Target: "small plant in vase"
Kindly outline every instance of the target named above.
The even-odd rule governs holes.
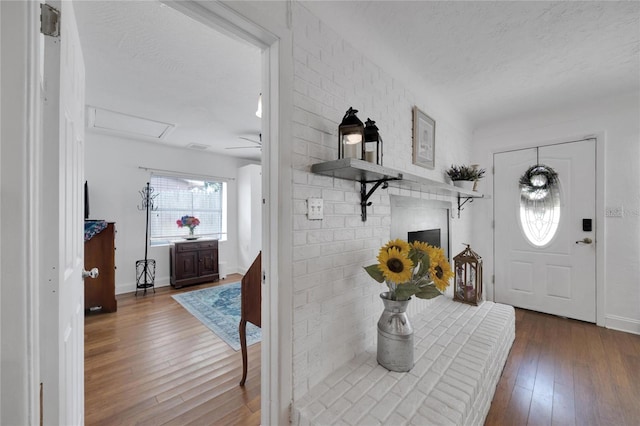
[[[486,171],[485,169],[480,168],[476,165],[466,166],[468,165],[452,165],[446,172],[449,177],[455,186],[462,188],[471,190],[471,189],[475,190],[475,187],[478,181],[483,178]]]

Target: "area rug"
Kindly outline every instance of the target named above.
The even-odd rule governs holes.
[[[174,295],[172,297],[194,316],[236,351],[241,349],[238,329],[241,316],[241,282],[234,282],[226,284]],[[247,346],[260,342],[261,338],[261,332],[260,328],[250,323],[246,323]]]

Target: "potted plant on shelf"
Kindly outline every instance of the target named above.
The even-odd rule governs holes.
[[[483,178],[486,170],[480,168],[476,165],[466,166],[468,165],[452,165],[446,172],[449,177],[452,181],[454,186],[470,190],[475,190],[475,187],[478,181]]]

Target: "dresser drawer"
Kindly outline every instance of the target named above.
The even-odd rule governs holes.
[[[175,247],[177,252],[181,252],[197,250],[206,249],[213,249],[217,248],[218,244],[218,240],[207,240],[205,241],[201,241],[185,242],[175,243]]]

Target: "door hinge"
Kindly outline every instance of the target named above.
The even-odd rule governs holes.
[[[41,22],[41,33],[48,36],[56,37],[60,37],[60,12],[56,9],[47,4],[41,4],[41,14],[40,18]]]
[[[39,407],[40,411],[39,416],[39,422],[40,426],[43,426],[44,422],[42,421],[44,420],[43,409],[44,404],[43,397],[43,384],[41,381],[40,385],[39,394]]]
[[[495,284],[495,276],[493,273],[492,278],[492,284]]]

